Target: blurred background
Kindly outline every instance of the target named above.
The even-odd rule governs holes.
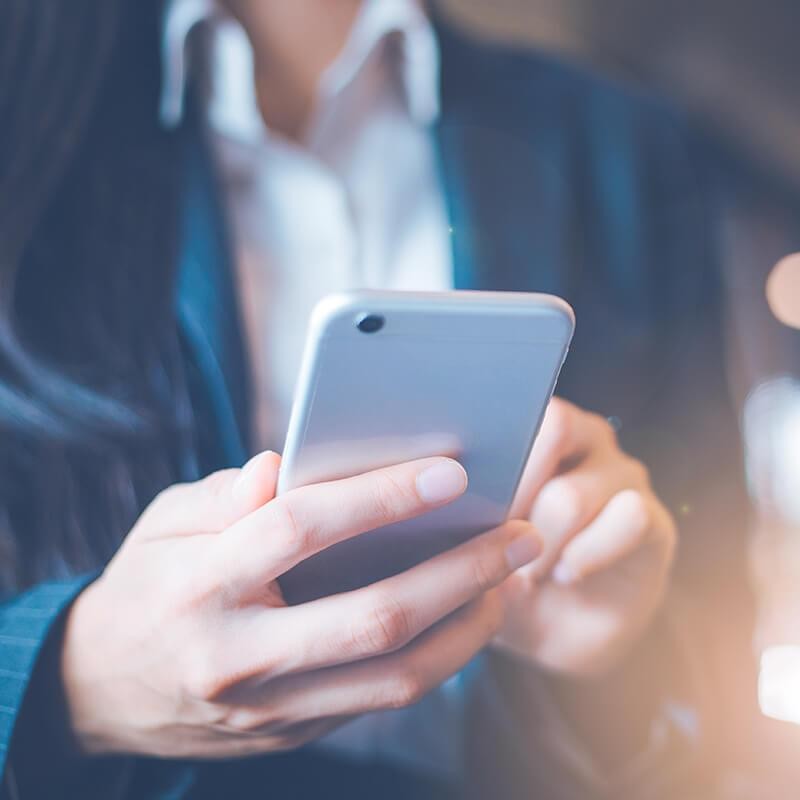
[[[688,152],[709,182],[687,183],[686,195],[707,190],[715,195],[707,225],[710,248],[721,255],[721,281],[727,315],[720,341],[724,340],[731,394],[739,413],[752,517],[748,519],[750,583],[758,604],[758,622],[755,629],[728,604],[710,639],[715,644],[725,623],[735,628],[744,651],[752,641],[752,675],[745,669],[746,690],[742,690],[745,726],[728,725],[736,756],[727,762],[715,800],[796,800],[800,783],[800,0],[429,0],[443,15],[477,36],[543,51],[678,106],[701,135]],[[693,614],[722,597],[699,568],[701,591],[691,598]],[[725,560],[718,557],[720,537],[711,537],[710,551],[716,571],[725,573]],[[699,528],[727,532],[724,517]],[[745,571],[735,571],[732,582],[748,587]],[[725,658],[723,673],[737,673],[734,658]],[[96,14],[105,0],[83,3]],[[690,504],[681,504],[675,514],[693,514]],[[29,0],[18,0],[7,7],[21,10]],[[704,473],[698,493],[709,492]],[[707,661],[699,666],[717,677]],[[0,98],[0,122],[3,118],[4,98]],[[707,796],[679,800],[713,800]],[[125,0],[132,8],[141,0]],[[738,697],[727,705],[736,709]]]
[[[479,35],[549,51],[616,80],[629,82],[678,106],[707,137],[710,152],[731,167],[723,237],[725,276],[730,302],[730,381],[740,409],[750,489],[756,511],[752,524],[750,567],[759,608],[759,621],[752,646],[762,665],[758,690],[763,719],[755,721],[742,751],[741,769],[728,774],[720,796],[753,800],[796,798],[800,769],[800,332],[794,329],[800,319],[800,257],[786,260],[788,254],[800,252],[800,219],[795,218],[800,188],[800,2],[794,0],[504,0],[441,0],[440,5],[453,21]],[[766,289],[772,275],[771,305]]]
[[[486,36],[532,44],[583,61],[608,74],[642,84],[675,99],[721,137],[744,149],[749,156],[800,184],[800,4],[795,0],[568,0],[441,0],[441,5],[452,18]]]

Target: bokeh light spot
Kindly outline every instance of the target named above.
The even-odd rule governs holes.
[[[768,279],[766,287],[767,298],[771,311],[778,320],[788,326],[800,329],[800,253],[783,258],[773,269]]]

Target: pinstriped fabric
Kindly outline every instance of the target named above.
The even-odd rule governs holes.
[[[51,627],[61,613],[90,580],[90,576],[82,576],[69,580],[42,584],[23,594],[7,600],[0,605],[0,779],[0,786],[5,779],[9,749],[16,722],[34,666]]]

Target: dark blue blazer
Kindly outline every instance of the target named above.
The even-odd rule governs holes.
[[[691,618],[701,641],[706,622],[725,653],[746,644],[746,637],[726,628],[725,619],[737,618],[737,630],[747,630],[750,613],[744,586],[743,545],[745,510],[736,422],[723,375],[722,301],[714,236],[714,208],[700,173],[692,136],[677,116],[648,97],[603,82],[576,69],[532,53],[479,44],[440,25],[442,56],[442,113],[434,132],[452,232],[456,287],[552,292],[566,297],[576,309],[579,328],[558,392],[579,404],[619,420],[624,445],[651,466],[656,487],[682,523],[683,540],[678,570],[690,596],[724,598],[727,614],[716,620],[713,601]],[[196,144],[187,177],[185,245],[177,303],[188,355],[198,376],[194,394],[209,416],[204,469],[242,464],[250,449],[247,369],[230,266],[230,250],[210,160],[201,144]],[[76,777],[80,790],[58,783],[61,795],[114,797],[113,781],[127,782],[118,795],[150,799],[197,797],[408,797],[445,796],[445,789],[378,766],[357,770],[304,753],[222,765],[181,765],[142,760],[96,763]],[[461,790],[475,796],[565,798],[591,796],[581,777],[548,753],[548,735],[525,700],[525,678],[506,663],[500,687],[477,680],[470,707],[470,757],[474,772]],[[8,753],[21,774],[49,756],[37,749],[42,732],[33,725],[37,685],[28,693],[32,675],[63,611],[90,577],[43,584],[0,605],[0,772],[7,778]],[[631,687],[629,700],[679,688],[661,686],[660,679]],[[671,650],[662,670],[668,682],[681,673],[680,657]],[[725,657],[703,650],[709,668]],[[622,725],[619,708],[607,717]]]

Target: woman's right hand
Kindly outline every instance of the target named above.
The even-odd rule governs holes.
[[[334,543],[425,512],[456,499],[466,489],[467,477],[458,463],[446,458],[424,459],[346,479],[297,489],[274,498],[279,456],[266,452],[241,469],[219,472],[200,482],[170,487],[149,506],[101,577],[78,597],[67,618],[61,666],[70,726],[80,750],[86,754],[133,753],[164,757],[227,758],[296,747],[365,712],[410,705],[461,668],[494,636],[502,622],[501,600],[493,588],[541,551],[539,540],[526,522],[512,522],[401,574],[362,589],[290,607],[283,600],[276,580],[294,565]]]

